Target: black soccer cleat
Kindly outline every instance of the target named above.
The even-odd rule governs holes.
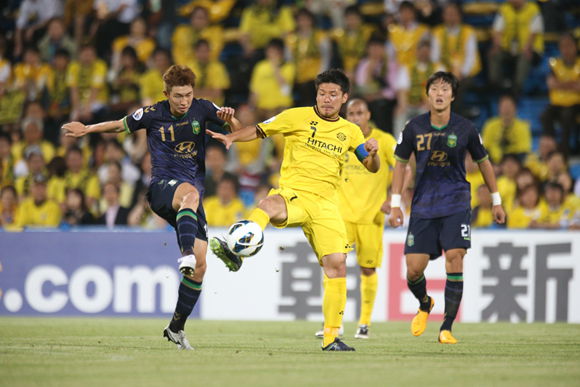
[[[217,257],[223,261],[230,271],[237,271],[241,268],[242,264],[242,259],[229,250],[227,243],[223,240],[217,237],[212,237],[210,240],[210,249]]]
[[[331,343],[325,347],[322,347],[322,351],[355,351],[355,348],[349,346],[343,342],[338,338],[334,338],[336,339]]]

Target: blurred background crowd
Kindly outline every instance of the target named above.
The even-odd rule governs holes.
[[[424,87],[427,77],[439,69],[453,72],[462,82],[452,109],[474,121],[497,169],[499,189],[508,213],[507,228],[580,229],[580,61],[578,54],[580,31],[580,4],[574,0],[503,0],[453,2],[442,0],[358,0],[5,0],[0,7],[0,227],[10,231],[31,227],[73,227],[84,225],[167,227],[147,206],[145,196],[151,176],[151,165],[143,130],[132,136],[102,135],[79,139],[61,136],[61,124],[75,119],[87,124],[122,117],[138,108],[163,99],[162,73],[173,63],[190,66],[197,75],[196,96],[235,108],[242,125],[252,125],[288,107],[314,105],[314,79],[319,72],[332,67],[343,68],[352,81],[351,95],[367,100],[375,126],[397,136],[408,119],[426,111]],[[219,144],[209,143],[206,158],[207,177],[204,203],[209,226],[226,226],[245,215],[277,182],[283,139],[277,137],[236,145],[228,152]],[[473,227],[492,227],[491,199],[476,165],[467,159],[468,179],[472,185]],[[409,187],[403,201],[409,204],[413,187]]]

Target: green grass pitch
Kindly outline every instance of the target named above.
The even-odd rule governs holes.
[[[580,386],[580,324],[456,324],[454,332],[460,343],[453,346],[436,343],[438,323],[432,322],[421,337],[410,336],[408,323],[376,323],[371,328],[371,339],[365,341],[352,339],[356,326],[353,322],[345,325],[345,342],[356,347],[355,353],[323,353],[320,349],[320,342],[313,334],[321,325],[313,322],[251,322],[189,321],[186,327],[189,339],[196,350],[189,352],[178,351],[160,336],[167,321],[157,319],[85,318],[0,318],[0,386],[275,386],[429,386],[474,386],[485,385],[518,386]]]

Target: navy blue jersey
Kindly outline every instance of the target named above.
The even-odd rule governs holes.
[[[131,133],[142,128],[146,129],[148,146],[151,155],[152,167],[152,183],[164,179],[170,180],[175,179],[188,182],[195,186],[202,195],[204,190],[205,164],[205,130],[208,120],[222,126],[226,123],[215,114],[219,108],[211,102],[203,99],[194,99],[190,108],[182,117],[176,117],[171,114],[169,104],[167,100],[160,101],[153,105],[138,109],[134,113],[123,118],[126,131]]]
[[[398,141],[395,151],[395,156],[399,161],[406,162],[410,159],[411,153],[415,153],[416,161],[416,171],[415,190],[412,203],[411,215],[420,218],[435,218],[450,215],[470,208],[470,185],[466,178],[465,163],[466,151],[469,151],[476,162],[482,162],[488,158],[487,152],[482,143],[481,137],[472,123],[463,117],[452,113],[448,125],[439,129],[433,127],[430,122],[430,112],[418,116],[408,122]]]

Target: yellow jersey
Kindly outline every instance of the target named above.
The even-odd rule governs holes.
[[[257,125],[258,134],[263,137],[278,134],[283,134],[285,140],[283,161],[281,167],[279,184],[281,188],[288,188],[307,192],[326,197],[332,197],[336,194],[340,181],[340,172],[344,163],[344,155],[349,151],[353,151],[360,145],[364,143],[364,136],[358,126],[340,117],[333,120],[326,119],[319,115],[316,107],[299,107],[285,110],[279,114]]]
[[[59,225],[61,218],[61,211],[59,205],[55,202],[51,200],[47,200],[37,206],[32,198],[28,198],[23,201],[18,208],[16,217],[18,227],[56,227]]]
[[[271,62],[267,60],[262,60],[256,64],[253,70],[250,85],[250,91],[255,94],[257,107],[261,109],[268,109],[287,108],[293,104],[291,89],[290,86],[287,91],[282,88],[276,78],[275,69]],[[283,63],[279,70],[287,85],[293,85],[295,77],[295,68],[294,64],[290,62]]]
[[[568,67],[561,58],[550,58],[549,63],[553,75],[558,81],[563,82],[577,81],[580,80],[580,58],[577,58],[574,64]],[[549,94],[550,102],[552,105],[569,107],[580,103],[580,93],[574,90],[554,89],[550,89]]]
[[[225,227],[230,225],[238,220],[245,217],[245,209],[242,201],[238,198],[236,198],[227,204],[223,204],[217,196],[211,196],[204,200],[203,204],[206,215],[208,226]]]
[[[516,200],[517,186],[515,180],[511,179],[506,176],[500,176],[497,180],[497,187],[502,199],[504,207],[506,212],[510,212]]]
[[[78,88],[80,103],[86,103],[89,101],[93,88],[98,90],[96,101],[97,102],[105,104],[108,102],[108,90],[106,80],[107,70],[108,72],[107,64],[102,60],[98,59],[88,66],[82,64],[76,61],[72,62],[68,68],[67,73],[67,83],[69,87],[74,87]]]
[[[359,162],[355,155],[350,152],[346,154],[341,176],[341,183],[339,193],[341,214],[344,220],[352,223],[363,224],[383,223],[384,216],[379,209],[387,198],[387,190],[391,182],[391,175],[390,168],[395,166],[394,151],[397,142],[392,135],[377,129],[373,129],[367,138],[375,138],[379,145],[380,169],[376,174],[367,170],[365,166]]]
[[[504,154],[511,154],[530,153],[532,148],[532,136],[529,122],[515,118],[511,127],[505,129],[501,117],[495,117],[490,119],[484,124],[482,136],[483,142],[491,158],[494,163],[500,163]]]
[[[532,221],[536,221],[540,218],[541,212],[540,206],[537,206],[532,209],[527,209],[518,206],[508,213],[507,222],[507,228],[511,229],[515,228],[520,229],[524,229],[529,227]]]

